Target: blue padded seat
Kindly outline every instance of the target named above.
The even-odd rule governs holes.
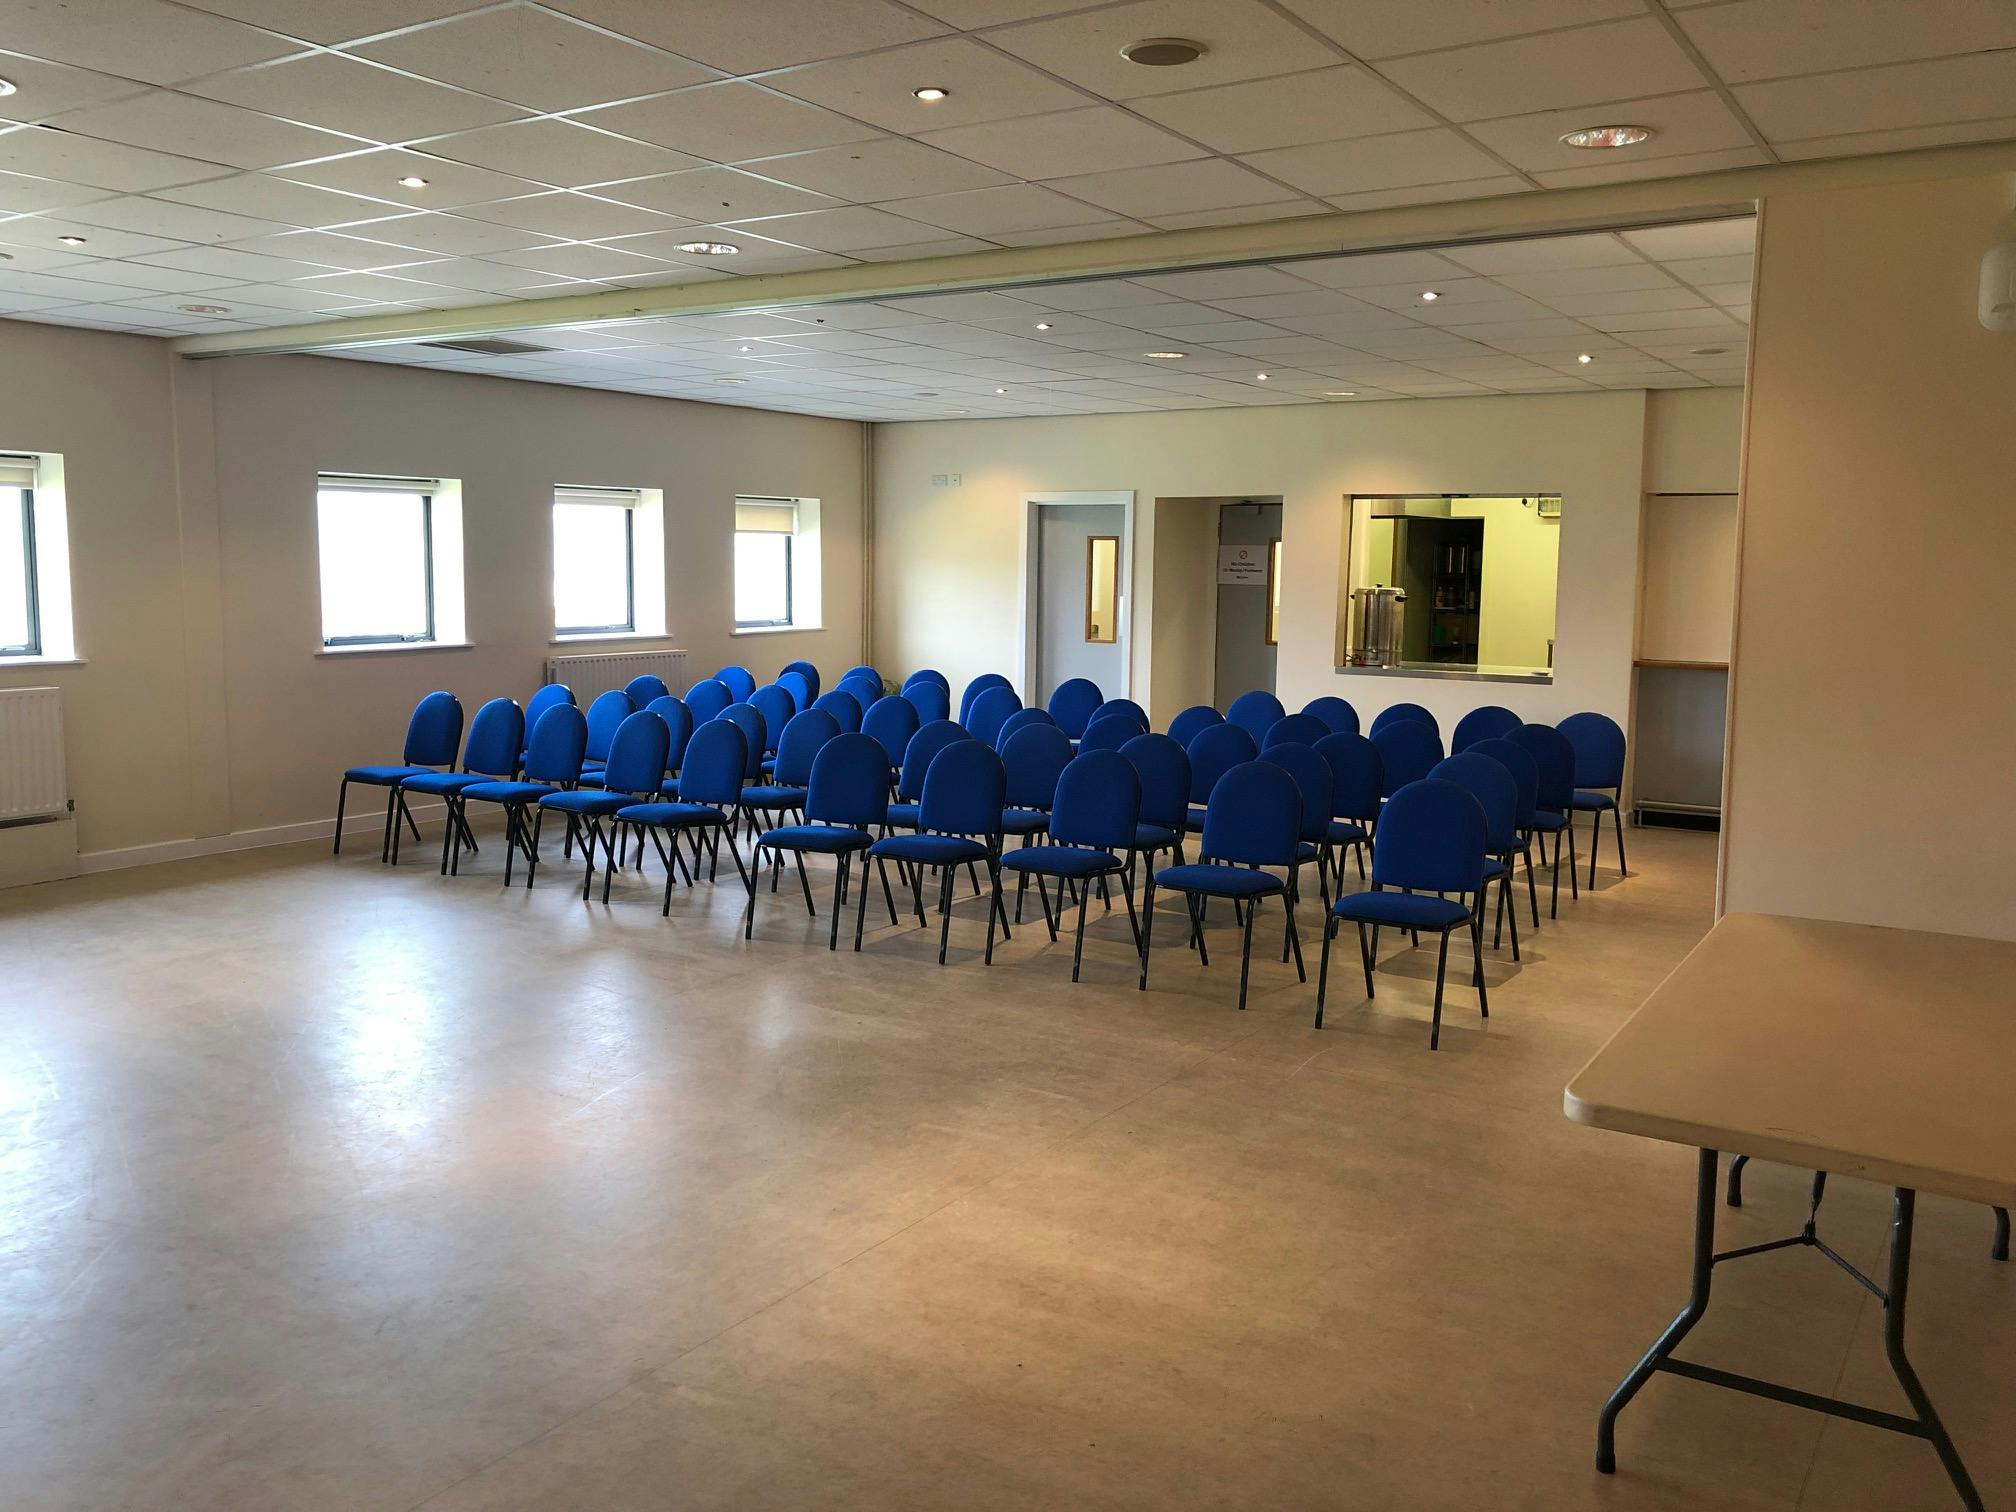
[[[1108,852],[1071,846],[1032,846],[1006,852],[1000,863],[1006,870],[1034,872],[1049,876],[1088,877],[1118,872],[1124,869],[1124,863]]]
[[[527,781],[484,781],[467,786],[461,790],[461,797],[506,804],[533,803],[547,795],[560,793],[561,789],[551,784]]]
[[[808,788],[804,786],[770,784],[745,788],[740,795],[744,806],[755,810],[778,810],[802,808],[808,796]]]
[[[1192,863],[1160,869],[1155,874],[1156,886],[1213,896],[1242,899],[1285,892],[1286,882],[1272,874],[1243,866]]]
[[[1389,889],[1348,894],[1337,906],[1349,908],[1348,917],[1366,922],[1419,930],[1440,930],[1454,927],[1469,919],[1469,910],[1463,903],[1427,894],[1411,894]]]
[[[638,803],[628,801],[616,816],[625,822],[661,827],[695,825],[726,826],[727,816],[722,810],[705,803],[666,801]]]
[[[868,848],[873,838],[864,830],[850,826],[821,824],[806,824],[781,827],[764,832],[762,839],[770,847],[829,854],[835,854]]]
[[[1571,806],[1575,811],[1584,812],[1605,811],[1616,807],[1616,800],[1612,795],[1583,789],[1576,789],[1571,800]]]
[[[540,800],[543,809],[587,816],[612,815],[636,801],[632,795],[595,788],[551,793]]]
[[[1004,834],[1017,835],[1031,835],[1044,832],[1048,828],[1049,818],[1047,813],[1036,809],[1010,808],[1004,810],[1002,817],[1002,830]]]
[[[1179,838],[1177,831],[1171,827],[1143,822],[1136,825],[1136,848],[1146,851],[1174,848]]]
[[[887,818],[888,824],[893,827],[898,826],[915,829],[918,825],[921,809],[921,802],[895,802],[888,805]]]
[[[400,781],[405,792],[441,796],[459,793],[469,787],[497,779],[475,772],[438,772],[427,769],[422,769]]]
[[[979,840],[964,836],[933,833],[891,835],[878,843],[878,855],[884,858],[920,862],[929,866],[945,866],[985,860],[990,848]]]
[[[347,769],[343,775],[343,781],[385,786],[401,784],[408,778],[434,770],[427,767],[396,764],[358,766]]]
[[[1330,822],[1328,835],[1329,843],[1335,846],[1347,846],[1364,842],[1370,837],[1362,826],[1343,820],[1334,819]]]

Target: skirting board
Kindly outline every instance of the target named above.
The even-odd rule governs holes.
[[[334,816],[328,818],[211,836],[175,840],[77,855],[77,874],[87,874],[315,840],[327,843],[333,834]],[[369,835],[375,837],[383,834],[384,812],[380,805],[361,815],[353,811],[346,816],[344,837]],[[415,820],[422,823],[441,818],[446,810],[442,804],[412,805]]]

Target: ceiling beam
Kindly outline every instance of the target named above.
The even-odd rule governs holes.
[[[1159,232],[1121,238],[624,290],[614,290],[469,307],[359,316],[299,325],[177,338],[170,348],[183,356],[202,357],[324,351],[378,345],[451,340],[585,324],[1020,286],[1232,264],[1621,228],[1748,213],[1769,193],[2016,170],[2016,141],[1723,170],[1716,172],[1241,225]]]

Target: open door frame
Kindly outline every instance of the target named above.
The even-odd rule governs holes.
[[[1033,673],[1039,660],[1040,512],[1044,506],[1121,506],[1122,512],[1118,592],[1117,637],[1122,670],[1120,687],[1108,696],[1133,698],[1132,658],[1135,598],[1134,538],[1135,492],[1130,490],[1028,493],[1024,495],[1021,577],[1021,642],[1016,682],[1025,699],[1034,699]]]

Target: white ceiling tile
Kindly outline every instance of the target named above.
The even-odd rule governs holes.
[[[241,298],[260,306],[305,312],[316,311],[359,311],[367,301],[349,297],[313,284],[288,282],[276,284],[242,284],[233,286],[227,291],[229,298]],[[227,302],[220,298],[209,302]]]
[[[1133,103],[1135,111],[1221,152],[1240,153],[1433,126],[1433,118],[1366,69],[1347,66],[1157,96]]]
[[[941,228],[927,226],[880,210],[856,205],[765,219],[745,228],[768,238],[829,252],[849,252],[859,248],[879,248],[939,240],[945,235]]]
[[[649,255],[721,277],[791,271],[844,265],[847,259],[761,235],[752,227],[700,224],[664,231],[614,238],[610,246]],[[716,240],[741,248],[733,257],[720,258],[678,252],[679,243]],[[920,235],[938,235],[934,229],[919,228]]]
[[[1008,182],[1007,175],[921,142],[889,138],[749,163],[750,171],[850,202],[865,203],[995,187]]]
[[[987,323],[1006,321],[1031,323],[1049,318],[1048,312],[1042,307],[1016,297],[1011,293],[983,292],[914,296],[901,301],[902,308],[932,316],[944,321]],[[1091,324],[1080,319],[1077,324]]]
[[[1693,289],[1675,285],[1654,289],[1551,295],[1544,302],[1564,315],[1578,318],[1601,315],[1605,316],[1677,309],[1700,308],[1710,301]]]
[[[1540,170],[1532,176],[1544,187],[1554,188],[1681,175],[1760,165],[1769,162],[1767,154],[1759,148],[1736,148],[1703,153],[1601,163],[1578,169]]]
[[[1722,310],[1704,308],[1589,316],[1585,318],[1589,324],[1600,330],[1615,333],[1685,329],[1711,330],[1733,334],[1741,330],[1740,323]]]
[[[675,228],[677,221],[655,212],[565,191],[551,192],[461,207],[459,214],[474,219],[570,239],[590,240]]]
[[[0,171],[0,213],[30,213],[43,210],[79,206],[112,198],[111,192],[103,189],[20,173]]]
[[[526,5],[510,5],[461,17],[358,46],[356,53],[408,72],[545,111],[566,110],[680,88],[716,77],[713,71],[676,56]]]
[[[1484,178],[1504,172],[1501,163],[1451,129],[1439,128],[1344,141],[1278,149],[1242,155],[1243,162],[1308,194],[1326,196],[1446,181]]]
[[[356,138],[301,125],[230,105],[168,90],[155,90],[139,96],[58,116],[51,124],[80,135],[247,169],[259,168],[355,150],[363,144]]]
[[[1423,3],[1419,0],[1284,0],[1288,8],[1359,56],[1373,59],[1444,48],[1643,14],[1641,0],[1491,0],[1478,4]]]
[[[541,234],[437,212],[421,212],[346,224],[341,227],[347,234],[448,256],[463,257],[530,248],[552,240]]]
[[[30,247],[58,255],[111,259],[140,256],[150,253],[176,250],[188,244],[180,240],[103,228],[55,216],[32,216],[0,222],[0,242],[12,247]],[[83,247],[66,244],[62,238],[82,239]]]
[[[185,0],[196,8],[321,44],[339,43],[417,24],[476,8],[492,0],[340,0],[340,4],[325,0]]]
[[[1526,180],[1513,174],[1489,177],[1327,196],[1327,202],[1337,209],[1353,211],[1425,203],[1439,203],[1528,192],[1533,186]]]
[[[115,18],[100,5],[73,5],[61,0],[13,0],[6,14],[5,41],[10,50],[148,83],[167,84],[300,50],[294,44],[224,18],[157,0],[120,0]]]
[[[563,244],[551,247],[493,254],[490,262],[545,272],[557,277],[592,279],[617,279],[664,272],[668,270],[661,260],[649,257],[643,249],[583,244]],[[422,269],[411,276],[423,278],[429,276]]]
[[[191,93],[378,141],[395,142],[471,129],[523,115],[521,108],[405,75],[340,54],[320,53],[210,77],[188,87]]]
[[[231,242],[231,250],[319,265],[324,268],[361,270],[429,262],[435,259],[431,253],[351,235],[326,231],[292,231]]]
[[[1772,141],[1893,128],[1907,128],[2009,115],[2016,98],[2016,48],[2006,51],[1739,86],[1734,90],[1740,104]]]
[[[1572,267],[1599,266],[1639,261],[1637,255],[1610,233],[1593,233],[1445,248],[1439,255],[1473,272],[1487,276]]]
[[[2016,8],[1999,0],[1909,0],[1908,4],[1885,3],[1881,0],[1746,0],[1680,13],[1677,21],[1720,76],[1731,83],[2016,48]]]
[[[442,287],[388,274],[365,272],[345,272],[295,280],[298,286],[315,294],[339,294],[354,298],[415,303],[431,300],[444,291]]]
[[[0,121],[32,122],[144,92],[146,86],[136,81],[11,52],[0,52],[0,69],[15,89],[0,105]]]
[[[1797,160],[1909,150],[1929,146],[1982,141],[1999,141],[2016,138],[2016,115],[1944,125],[1777,141],[1772,145],[1782,159]]]
[[[881,206],[894,213],[950,230],[986,237],[999,232],[1080,226],[1110,218],[1102,210],[1037,185],[1011,184],[999,187],[892,201]]]
[[[1664,269],[1673,276],[1695,286],[1748,282],[1753,275],[1754,255],[1743,253],[1709,257],[1677,259],[1663,262]]]
[[[1294,72],[1335,61],[1335,54],[1293,23],[1254,0],[1137,0],[989,31],[988,42],[1109,99],[1125,99]],[[1206,52],[1194,62],[1175,69],[1144,66],[1126,61],[1119,50],[1133,42],[1152,37],[1181,37],[1205,44]]]
[[[773,88],[889,130],[907,134],[996,119],[1061,110],[1083,103],[1083,94],[968,38],[941,38],[884,51],[810,65],[767,76],[763,82]],[[918,100],[912,91],[928,85],[948,91],[945,99],[929,103]]]
[[[1270,267],[1258,266],[1202,270],[1141,276],[1134,281],[1146,287],[1180,299],[1197,301],[1296,292],[1307,288],[1301,279]]]
[[[1108,278],[1019,287],[1014,291],[1017,298],[1061,310],[1086,311],[1110,311],[1147,305],[1176,303],[1179,298],[1128,279]]]
[[[658,146],[628,140],[563,119],[540,119],[486,127],[470,132],[431,139],[422,144],[425,152],[562,189],[667,173],[695,166],[696,159]]]
[[[1110,239],[1146,233],[1149,228],[1140,223],[1123,220],[1098,221],[1084,226],[1039,228],[1017,231],[987,232],[988,239],[1002,245],[1022,247]]]
[[[1425,251],[1350,254],[1299,260],[1289,265],[1298,277],[1329,289],[1359,289],[1394,284],[1416,284],[1425,288],[1463,275],[1460,270],[1434,253]]]
[[[716,162],[733,162],[865,140],[877,135],[875,130],[829,111],[737,81],[695,87],[644,101],[600,108],[583,114],[584,122]]]
[[[120,191],[150,190],[220,176],[230,171],[225,166],[121,144],[105,142],[44,127],[25,127],[0,133],[0,170],[63,180],[92,187]]]
[[[1754,146],[1750,135],[1714,90],[1703,90],[1653,99],[1624,101],[1605,108],[1609,118],[1653,129],[1653,139],[1630,149],[1578,149],[1563,144],[1561,136],[1589,123],[1586,109],[1537,113],[1508,119],[1473,122],[1465,128],[1469,134],[1522,170],[1592,167],[1604,160],[1621,161]]]
[[[1694,258],[1752,256],[1755,247],[1756,221],[1745,217],[1639,229],[1620,233],[1623,239],[1645,256],[1664,261]]]
[[[248,282],[285,282],[300,277],[307,271],[302,263],[217,247],[194,247],[178,251],[151,255],[139,261],[153,265],[200,273],[211,273]]]
[[[407,207],[258,174],[242,174],[161,190],[154,198],[303,227],[319,227],[390,214]]]
[[[1330,207],[1321,202],[1310,200],[1282,200],[1263,204],[1243,205],[1143,217],[1158,229],[1173,230],[1215,225],[1249,224],[1281,220],[1312,214],[1327,214]]]
[[[848,255],[865,262],[884,262],[948,256],[977,251],[993,250],[995,244],[977,238],[939,234],[938,239],[922,243],[906,242],[886,247],[848,248]]]
[[[413,208],[451,209],[481,201],[502,199],[534,192],[543,186],[517,177],[405,149],[386,148],[284,169],[280,175],[290,180],[360,195],[373,195]],[[426,180],[424,187],[409,188],[399,181],[410,175]]]
[[[136,232],[186,243],[220,243],[287,230],[283,223],[180,204],[145,196],[126,196],[98,201],[69,211],[71,218],[83,224]]]
[[[11,272],[43,272],[69,270],[74,277],[104,277],[108,259],[94,258],[75,249],[64,247],[54,250],[25,246],[5,240],[6,225],[0,225],[0,267]]]
[[[1452,121],[1463,122],[1700,89],[1709,81],[1657,20],[1647,17],[1538,36],[1503,40],[1381,63],[1385,76]]]
[[[1215,159],[1075,176],[1051,181],[1047,187],[1130,217],[1153,217],[1231,206],[1254,205],[1282,200],[1280,185],[1226,159]]]
[[[1506,287],[1490,279],[1458,275],[1403,279],[1399,282],[1352,286],[1353,297],[1378,307],[1405,312],[1424,319],[1431,313],[1444,311],[1451,307],[1483,305],[1509,297]],[[1424,301],[1421,297],[1426,290],[1437,293],[1436,301]]]
[[[946,28],[888,0],[660,0],[551,0],[553,8],[732,73],[747,73],[889,47],[943,33]]]
[[[1547,301],[1557,296],[1651,289],[1670,290],[1678,285],[1659,267],[1649,263],[1604,266],[1563,268],[1502,275],[1496,281],[1520,294]]]
[[[1362,302],[1344,293],[1326,288],[1304,288],[1283,293],[1215,299],[1212,303],[1218,310],[1243,317],[1264,320],[1275,320],[1286,317],[1348,314],[1362,312],[1367,308]]]
[[[709,167],[597,186],[596,194],[601,197],[697,221],[739,220],[827,207],[837,203],[832,197],[774,181],[755,172],[724,167]]]
[[[1024,179],[1046,179],[1204,157],[1204,150],[1109,106],[1094,107],[925,133],[922,140]]]
[[[65,276],[62,271],[52,273],[12,272],[0,264],[0,291],[61,300],[72,304],[145,297],[151,290],[94,278]]]

